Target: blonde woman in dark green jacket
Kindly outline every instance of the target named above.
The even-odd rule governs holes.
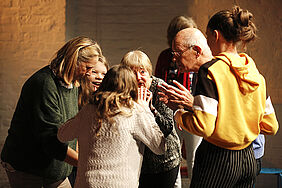
[[[60,186],[66,188],[71,186],[67,177],[72,172],[72,166],[77,164],[78,155],[75,149],[75,140],[68,143],[61,143],[57,138],[57,132],[60,125],[76,115],[78,111],[78,88],[80,78],[90,70],[102,54],[99,45],[94,41],[86,37],[77,37],[69,41],[57,52],[55,57],[50,64],[44,67],[32,75],[25,83],[22,89],[18,103],[12,119],[10,128],[1,155],[1,162],[6,170],[11,187],[27,187],[31,188],[46,187],[51,188]]]

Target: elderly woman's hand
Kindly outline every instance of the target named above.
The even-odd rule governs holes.
[[[190,93],[183,85],[178,82],[174,80],[173,82],[178,88],[175,87],[166,83],[161,84],[163,85],[158,85],[158,87],[162,92],[157,93],[160,95],[160,100],[164,102],[168,107],[175,111],[175,110],[183,108],[191,110],[193,105],[194,98]]]
[[[149,107],[150,102],[152,98],[152,93],[146,88],[142,86],[138,88],[138,103],[145,107]]]

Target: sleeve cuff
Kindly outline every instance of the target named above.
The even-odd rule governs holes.
[[[174,119],[177,125],[180,125],[182,128],[183,123],[182,122],[182,114],[186,111],[183,109],[179,109],[175,111],[174,114]]]

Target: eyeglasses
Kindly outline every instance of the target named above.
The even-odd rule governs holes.
[[[171,54],[176,57],[179,57],[183,54],[189,49],[195,46],[196,45],[192,45],[190,46],[183,51],[172,51]]]

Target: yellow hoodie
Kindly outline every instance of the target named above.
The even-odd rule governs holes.
[[[223,148],[233,150],[240,150],[245,148],[251,144],[253,140],[255,140],[259,133],[268,135],[272,135],[276,133],[278,129],[278,122],[270,99],[267,95],[265,81],[264,77],[259,73],[253,60],[247,55],[243,53],[238,56],[227,53],[221,53],[211,61],[201,66],[198,73],[198,79],[195,94],[193,108],[193,113],[182,110],[177,111],[175,118],[176,122],[189,132],[203,137],[206,141]]]

